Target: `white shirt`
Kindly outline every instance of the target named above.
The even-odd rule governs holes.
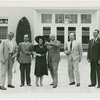
[[[8,39],[8,43],[9,49],[9,53],[12,53],[13,51],[13,41]]]
[[[96,42],[98,38],[99,37],[95,38],[94,39],[95,43]]]

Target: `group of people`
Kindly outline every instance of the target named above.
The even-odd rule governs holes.
[[[14,33],[9,31],[7,39],[2,41],[0,45],[0,64],[1,62],[0,71],[0,89],[2,90],[6,90],[5,86],[6,76],[7,74],[8,78],[8,85],[7,83],[8,88],[14,88],[16,87],[12,85],[12,72],[14,61],[16,60],[19,62],[20,66],[20,79],[21,83],[20,87],[23,87],[25,84],[25,79],[26,81],[27,86],[31,86],[31,79],[30,75],[31,69],[31,65],[32,57],[35,57],[35,67],[34,74],[36,77],[36,81],[35,83],[38,88],[39,84],[41,86],[43,86],[43,77],[44,75],[48,75],[48,68],[49,70],[52,78],[52,82],[50,85],[54,87],[52,88],[56,88],[58,85],[58,69],[60,58],[60,52],[61,42],[56,39],[54,35],[51,34],[50,36],[50,40],[48,43],[43,36],[39,36],[35,37],[35,41],[38,43],[35,45],[33,45],[33,44],[29,42],[29,38],[28,34],[25,34],[23,38],[23,42],[22,42],[17,45],[15,41],[13,41],[14,35]],[[80,85],[80,78],[79,63],[81,62],[82,58],[83,49],[82,48],[82,44],[75,40],[75,34],[71,32],[69,36],[70,40],[69,42],[65,44],[64,49],[64,53],[67,55],[68,59],[68,73],[69,81],[70,81],[69,85],[76,85],[78,88]],[[98,79],[98,86],[96,87],[100,88],[100,47],[99,30],[95,29],[93,33],[94,38],[89,42],[87,57],[88,62],[90,62],[91,71],[90,73],[90,77],[91,83],[88,87],[92,87],[96,85]]]
[[[33,44],[29,42],[29,38],[28,34],[25,34],[23,38],[23,42],[22,42],[17,45],[15,41],[13,41],[14,35],[14,33],[13,32],[9,32],[6,40],[2,40],[1,44],[0,45],[0,64],[1,62],[0,71],[0,89],[2,90],[6,90],[5,86],[6,76],[7,74],[8,78],[8,82],[7,87],[11,88],[15,88],[16,87],[12,85],[12,70],[14,66],[13,65],[15,60],[17,60],[19,62],[20,66],[20,79],[21,83],[20,87],[23,87],[25,84],[25,79],[26,81],[27,86],[31,86],[31,79],[30,75],[31,69],[31,65],[32,57],[35,56],[35,67],[34,74],[36,77],[36,86],[43,86],[43,77],[44,75],[48,75],[48,68],[49,68],[53,81],[51,85],[53,85],[53,88],[56,88],[58,84],[58,66],[60,59],[60,48],[61,44],[60,41],[56,40],[54,35],[50,35],[50,42],[46,42],[44,37],[43,36],[39,36],[35,37],[35,41],[37,42],[37,45],[33,45]],[[40,80],[40,85],[39,82],[39,78]]]

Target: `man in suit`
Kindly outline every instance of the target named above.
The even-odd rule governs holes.
[[[31,44],[29,41],[29,37],[26,33],[24,36],[24,42],[21,42],[18,46],[18,53],[17,57],[18,61],[20,64],[20,71],[21,79],[21,83],[20,87],[23,87],[25,84],[25,78],[26,80],[27,86],[31,86],[31,80],[30,76],[31,68],[31,59],[33,48],[32,42]]]
[[[12,84],[12,72],[15,56],[16,58],[17,52],[16,53],[17,49],[17,46],[15,41],[13,41],[14,35],[14,33],[13,32],[9,32],[8,35],[7,39],[6,40],[2,40],[1,46],[0,49],[0,60],[1,64],[0,77],[0,89],[2,90],[6,90],[6,88],[4,87],[6,79],[6,74],[8,74],[8,87],[10,88],[14,88],[14,86]]]
[[[89,41],[88,51],[87,58],[88,62],[90,62],[91,69],[90,76],[91,84],[87,86],[90,87],[94,87],[97,83],[98,80],[98,84],[97,88],[100,88],[100,40],[98,36],[99,36],[99,30],[95,29],[93,33],[93,37],[95,37]]]
[[[69,85],[74,85],[75,83],[75,78],[76,80],[76,86],[80,86],[80,79],[79,66],[79,62],[81,62],[82,56],[82,51],[83,53],[82,46],[79,42],[78,43],[75,39],[75,34],[74,33],[70,33],[70,37],[69,35],[70,40],[65,46],[65,50],[64,48],[65,52],[65,53],[68,57],[68,71],[69,81],[70,81]]]
[[[50,37],[50,42],[46,43],[47,44],[48,52],[48,62],[49,68],[53,81],[54,82],[50,85],[53,85],[53,88],[56,88],[58,84],[58,66],[60,59],[60,50],[61,42],[55,39],[55,36],[51,34]]]

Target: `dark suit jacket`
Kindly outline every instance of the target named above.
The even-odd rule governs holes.
[[[89,61],[93,61],[98,62],[96,61],[100,60],[100,39],[98,38],[95,44],[93,39],[89,41],[88,52],[87,59],[91,60]]]

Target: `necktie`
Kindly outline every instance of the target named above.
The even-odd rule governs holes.
[[[71,40],[70,47],[70,51],[72,51],[72,42]]]
[[[94,43],[96,43],[96,39],[94,39]]]

